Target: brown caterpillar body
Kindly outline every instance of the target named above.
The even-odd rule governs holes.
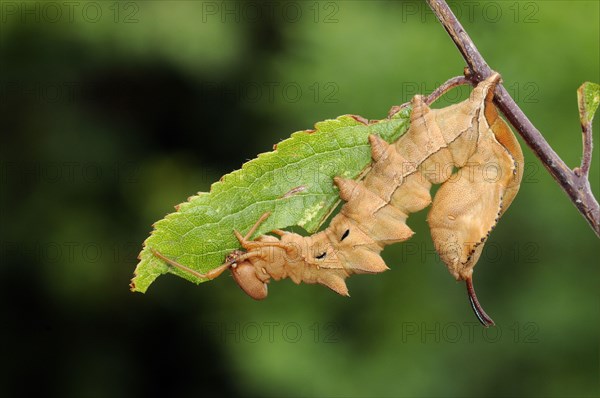
[[[278,280],[289,277],[296,283],[320,283],[343,295],[349,295],[345,280],[351,274],[379,273],[388,269],[380,255],[384,246],[409,239],[414,234],[406,224],[407,216],[432,204],[428,219],[435,248],[453,276],[458,280],[465,280],[472,306],[481,322],[485,325],[494,324],[478,303],[472,284],[472,272],[489,234],[518,191],[523,171],[523,157],[519,144],[508,126],[499,116],[492,102],[494,90],[501,77],[496,73],[478,85],[466,101],[441,109],[430,109],[419,94],[411,100],[412,110],[409,130],[392,145],[373,134],[369,138],[374,163],[362,182],[336,177],[334,181],[345,204],[326,229],[308,237],[280,230],[273,231],[279,238],[268,235],[249,240],[256,229],[269,215],[263,215],[245,237],[234,231],[245,251],[234,251],[223,265],[202,275],[153,251],[156,255],[172,265],[201,277],[213,279],[229,268],[240,287],[254,299],[264,299],[267,295],[267,284],[271,279]],[[432,184],[442,184],[432,202],[430,191]]]

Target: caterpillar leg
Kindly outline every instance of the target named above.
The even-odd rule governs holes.
[[[468,85],[472,83],[468,80],[466,76],[458,76],[448,80],[439,87],[433,92],[427,96],[425,100],[426,104],[430,105],[446,93],[452,89],[458,86],[463,85]]]
[[[231,263],[226,263],[204,274],[196,271],[173,260],[168,258],[158,251],[154,249],[151,249],[151,252],[157,257],[164,261],[168,264],[183,271],[202,279],[208,279],[212,280],[219,276],[226,270],[231,266]]]
[[[244,249],[249,250],[260,247],[265,246],[274,246],[271,242],[267,243],[258,241],[253,241],[249,240],[250,238],[261,224],[270,216],[270,212],[267,212],[262,215],[246,234],[247,235],[243,236],[236,230],[233,231],[237,239]],[[275,232],[281,235],[286,232],[279,230],[275,230]]]
[[[211,280],[216,278],[235,264],[243,262],[248,259],[259,255],[259,253],[252,252],[228,256],[227,261],[218,267],[213,269],[206,273],[200,273],[167,257],[155,249],[151,249],[151,252],[157,257],[164,261],[171,266],[177,268],[198,278]],[[233,231],[238,239],[243,246],[249,242],[248,239],[265,220],[269,217],[270,213],[264,213],[243,238],[237,231]]]
[[[287,252],[293,250],[293,248],[269,236],[260,236],[257,240],[251,241],[249,239],[259,226],[270,216],[269,212],[263,214],[245,236],[242,236],[238,231],[234,230],[234,234],[244,249],[250,251],[262,248],[271,247],[277,247],[283,249]],[[272,232],[282,236],[289,232],[277,229],[270,232]]]
[[[234,233],[236,237],[243,247],[245,243],[249,242],[249,238],[253,235],[257,228],[270,216],[270,212],[267,212],[263,214],[251,228],[244,237],[238,231],[234,230]]]

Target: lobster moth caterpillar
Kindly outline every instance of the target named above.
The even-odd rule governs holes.
[[[224,264],[206,273],[200,273],[171,259],[152,248],[153,255],[170,265],[199,278],[213,279],[230,269],[234,279],[247,294],[258,300],[266,298],[269,281],[289,278],[296,283],[319,283],[342,295],[349,295],[345,279],[353,274],[379,273],[388,269],[380,254],[384,246],[408,240],[414,233],[406,224],[408,215],[432,205],[427,218],[435,248],[451,274],[458,280],[466,282],[469,300],[478,318],[485,327],[494,324],[479,304],[473,288],[472,274],[488,236],[513,200],[519,188],[523,172],[523,157],[519,144],[509,127],[499,116],[493,102],[494,90],[501,76],[495,73],[475,87],[466,101],[440,109],[430,109],[420,94],[411,99],[412,110],[409,130],[391,145],[376,135],[369,135],[372,160],[371,168],[360,182],[335,176],[333,182],[339,190],[340,197],[345,203],[326,229],[307,237],[281,230],[272,231],[274,235],[264,235],[251,239],[257,228],[270,216],[265,213],[245,235],[233,231],[243,250],[236,250],[228,255]],[[441,184],[433,200],[430,193],[433,184]]]

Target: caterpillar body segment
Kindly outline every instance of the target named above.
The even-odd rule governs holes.
[[[226,269],[230,269],[235,280],[245,292],[255,299],[264,299],[267,295],[267,284],[271,279],[278,280],[288,277],[296,283],[320,283],[342,295],[349,295],[345,279],[352,274],[379,273],[389,269],[379,254],[385,246],[410,239],[414,232],[405,224],[409,215],[432,204],[427,218],[436,250],[452,275],[458,280],[465,280],[470,302],[480,321],[486,326],[494,323],[480,306],[473,289],[472,272],[489,234],[518,191],[523,171],[523,157],[519,145],[510,129],[500,117],[492,102],[494,90],[501,77],[494,74],[474,88],[469,99],[442,109],[430,109],[422,96],[417,95],[411,100],[412,111],[409,130],[392,145],[374,135],[369,136],[373,162],[371,168],[362,181],[335,177],[333,182],[339,188],[340,198],[346,202],[325,230],[307,237],[281,230],[272,231],[279,237],[264,235],[252,240],[248,239],[269,214],[264,214],[245,236],[234,231],[244,251],[236,251],[229,256],[224,264],[206,274],[200,274],[153,251],[156,255],[171,265],[201,277],[214,278]],[[433,184],[442,184],[432,201],[430,191]]]

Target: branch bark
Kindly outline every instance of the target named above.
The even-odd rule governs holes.
[[[591,157],[591,123],[583,128],[584,141],[583,156],[584,162],[581,168],[571,169],[566,164],[555,152],[550,146],[539,131],[526,116],[502,85],[498,85],[495,92],[494,102],[509,122],[517,131],[568,196],[578,210],[590,225],[600,239],[600,207],[591,190],[587,174]],[[467,76],[475,85],[487,77],[493,72],[479,52],[471,39],[445,1],[441,0],[426,0],[429,6],[448,33],[452,39],[467,63],[469,72]],[[584,172],[580,172],[582,168]]]

